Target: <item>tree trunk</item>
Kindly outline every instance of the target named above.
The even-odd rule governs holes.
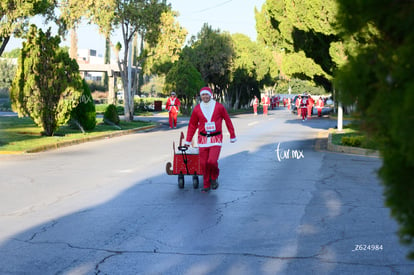
[[[241,88],[236,88],[236,97],[235,102],[233,106],[233,110],[237,110],[240,104]]]
[[[70,43],[70,47],[69,54],[70,58],[77,60],[78,50],[78,41],[76,29],[77,28],[73,27],[70,32],[70,36],[71,40]]]
[[[6,46],[8,43],[10,39],[10,36],[6,36],[8,37],[3,37],[2,44],[1,42],[0,49],[0,57],[4,51]]]
[[[120,61],[119,63],[121,76],[122,77],[124,92],[124,120],[128,122],[133,120],[133,99],[131,105],[131,96],[129,87],[128,62],[128,56],[130,46],[128,40],[125,40],[124,43],[124,58],[121,63]]]

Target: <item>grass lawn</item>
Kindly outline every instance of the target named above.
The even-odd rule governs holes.
[[[0,152],[15,153],[30,151],[36,148],[72,141],[80,140],[91,139],[123,131],[151,125],[153,123],[136,121],[130,122],[125,122],[121,121],[120,126],[121,130],[109,125],[103,124],[101,119],[97,118],[97,127],[92,131],[83,133],[78,129],[74,129],[68,126],[63,126],[51,137],[42,136],[40,127],[39,129],[30,118],[6,117],[0,117]]]

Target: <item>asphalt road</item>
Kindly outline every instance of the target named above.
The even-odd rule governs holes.
[[[396,234],[397,225],[384,205],[383,190],[375,172],[381,165],[381,159],[340,154],[315,150],[315,142],[320,133],[336,125],[335,121],[324,118],[316,118],[303,122],[285,110],[275,110],[267,116],[240,115],[233,117],[238,142],[231,144],[227,133],[219,163],[221,170],[218,190],[205,194],[192,187],[191,177],[186,177],[185,189],[178,189],[177,177],[165,174],[165,165],[173,159],[172,141],[178,142],[180,131],[186,131],[186,119],[180,118],[179,129],[169,130],[166,118],[154,117],[162,126],[152,131],[93,142],[41,153],[0,157],[0,274],[286,274],[412,274],[414,263],[405,259],[407,249],[399,244]]]

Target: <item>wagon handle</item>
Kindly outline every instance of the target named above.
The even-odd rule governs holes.
[[[184,152],[188,150],[188,147],[186,146],[178,146],[178,150],[182,152]]]
[[[182,141],[184,138],[184,134],[182,131],[180,137],[180,142],[179,147],[182,147]]]

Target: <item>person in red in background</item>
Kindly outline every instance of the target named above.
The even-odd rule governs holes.
[[[319,98],[316,103],[316,105],[318,113],[318,117],[321,117],[322,115],[322,109],[324,106],[324,101],[321,96],[320,98],[319,96]]]
[[[235,131],[230,118],[224,106],[212,99],[212,92],[209,87],[205,87],[200,90],[200,94],[202,102],[195,107],[191,115],[186,136],[185,146],[190,146],[194,135],[198,128],[198,142],[200,162],[203,175],[203,187],[202,192],[209,192],[210,188],[214,190],[218,188],[218,179],[219,173],[218,160],[221,149],[223,139],[222,126],[223,119],[230,134],[230,142],[234,143],[236,140]]]
[[[268,108],[270,104],[270,99],[268,95],[266,94],[262,97],[262,101],[261,103],[263,106],[263,115],[267,115],[268,113]]]
[[[287,98],[287,107],[289,111],[291,107],[291,98],[289,98],[291,97]]]
[[[307,115],[308,118],[312,116],[312,109],[314,105],[314,102],[313,98],[309,95],[308,96],[308,100]]]
[[[277,95],[276,97],[275,104],[276,102],[276,107],[279,107],[281,97],[280,99],[280,95]]]
[[[257,108],[259,104],[259,101],[256,95],[255,94],[254,98],[251,103],[250,106],[253,106],[254,115],[257,115]]]
[[[167,99],[166,108],[168,110],[169,114],[169,122],[170,128],[176,128],[177,126],[177,118],[180,106],[180,100],[176,97],[176,93],[174,92],[172,92],[170,97]]]
[[[283,104],[284,109],[285,108],[287,103],[287,100],[284,96],[283,98],[283,102],[282,100]]]
[[[309,104],[309,100],[308,99],[305,95],[301,97],[300,106],[301,111],[302,121],[305,121],[307,118],[307,109]]]
[[[299,95],[296,100],[295,103],[296,108],[298,116],[299,117],[301,116],[301,112],[300,103],[302,98],[301,95]]]

